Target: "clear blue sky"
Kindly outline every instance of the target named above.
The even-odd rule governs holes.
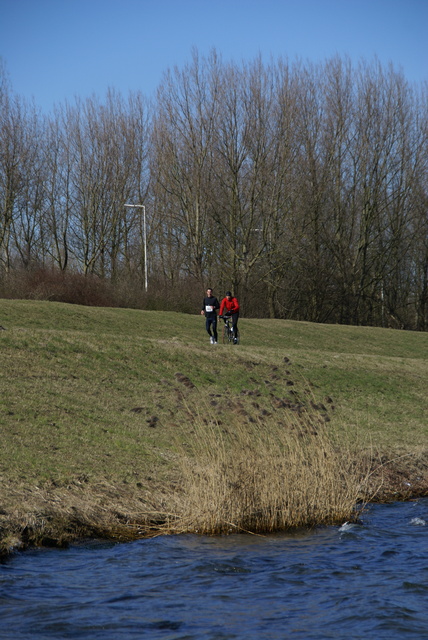
[[[382,63],[392,62],[397,69],[401,69],[409,81],[420,83],[428,80],[428,0],[0,0],[0,55],[9,74],[13,90],[26,98],[32,98],[46,112],[56,103],[96,95],[103,97],[108,87],[117,88],[125,97],[129,90],[139,90],[149,98],[160,82],[164,71],[176,65],[180,67],[190,60],[192,47],[196,47],[201,55],[207,54],[214,46],[224,61],[252,60],[260,53],[265,61],[282,56],[292,61],[297,57],[315,62],[324,60],[336,54],[347,55],[356,62],[361,58],[372,59],[375,54]]]

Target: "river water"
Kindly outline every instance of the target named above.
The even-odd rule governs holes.
[[[363,515],[361,524],[266,536],[238,535],[219,537],[175,536],[136,541],[128,544],[82,543],[63,550],[38,549],[14,555],[0,565],[0,638],[18,640],[83,639],[218,640],[343,639],[428,639],[428,498],[412,502],[370,506]]]

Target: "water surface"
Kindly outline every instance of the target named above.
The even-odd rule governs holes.
[[[312,531],[266,536],[238,535],[208,538],[189,535],[142,540],[128,544],[108,544],[96,542],[75,545],[65,550],[35,550],[15,555],[0,566],[0,638],[21,640],[78,639],[118,640],[135,638],[189,640],[253,639],[258,640],[356,638],[428,639],[428,498],[414,502],[374,505],[363,515],[363,525],[321,528]]]

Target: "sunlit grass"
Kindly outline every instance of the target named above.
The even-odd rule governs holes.
[[[74,507],[93,531],[118,517],[121,525],[156,522],[181,530],[271,529],[332,520],[352,510],[366,472],[364,461],[357,470],[355,460],[389,452],[394,456],[424,451],[428,434],[426,395],[428,334],[241,318],[241,346],[210,345],[200,316],[119,309],[100,309],[55,303],[5,300],[2,304],[0,351],[2,360],[0,410],[2,437],[0,476],[2,483],[0,528],[38,518],[34,513],[51,513],[50,526],[60,513],[69,522]],[[209,527],[200,514],[209,513]],[[203,498],[210,508],[202,508]],[[294,499],[298,508],[290,510]]]

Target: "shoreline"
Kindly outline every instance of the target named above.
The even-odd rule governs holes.
[[[151,491],[146,489],[146,495],[137,497],[132,492],[117,488],[110,484],[92,486],[84,483],[76,483],[66,489],[53,487],[43,490],[39,488],[22,489],[14,494],[18,504],[21,499],[25,507],[19,512],[13,510],[10,514],[3,508],[0,513],[0,560],[9,557],[16,552],[22,552],[36,547],[53,548],[64,548],[83,539],[102,539],[114,542],[130,542],[135,540],[180,532],[169,529],[161,513],[150,511],[146,500]],[[428,455],[422,452],[419,456],[408,454],[389,461],[384,455],[371,466],[365,484],[365,491],[356,504],[377,504],[416,500],[428,496]],[[14,499],[12,490],[10,498]]]

